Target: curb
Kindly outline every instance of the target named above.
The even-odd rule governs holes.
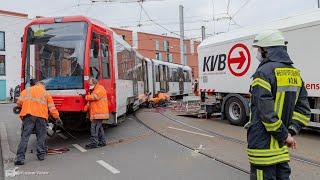
[[[14,102],[8,101],[0,101],[0,104],[10,104]]]
[[[7,135],[7,131],[4,122],[0,122],[0,136],[1,146],[3,162],[4,166],[7,166],[13,162],[15,158],[15,154],[10,150],[9,143]]]

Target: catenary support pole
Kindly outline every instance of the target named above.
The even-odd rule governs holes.
[[[201,26],[201,32],[202,42],[205,38],[206,39],[205,26]]]
[[[180,52],[181,64],[184,64],[185,66],[186,63],[184,59],[184,52],[185,54],[184,49],[184,24],[183,9],[184,8],[181,4],[179,7],[179,18],[180,22],[179,20],[180,24]]]

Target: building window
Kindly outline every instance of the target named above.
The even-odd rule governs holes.
[[[156,45],[156,50],[158,50],[159,52],[160,48],[160,42],[157,40],[155,41]]]
[[[125,40],[126,38],[126,36],[124,35],[122,35],[122,39]]]
[[[169,52],[169,42],[168,41],[164,41],[163,44],[163,49],[165,52]]]
[[[6,75],[5,66],[5,56],[4,55],[0,55],[0,75],[5,76]]]
[[[195,53],[195,49],[194,42],[191,38],[190,43],[190,50],[191,52],[189,53],[194,54]]]
[[[187,44],[184,44],[184,53],[187,54]]]
[[[188,63],[187,59],[187,55],[185,54],[184,53],[183,60],[183,65],[187,65]]]
[[[162,60],[162,54],[160,52],[156,52],[156,59],[158,60]]]
[[[167,55],[167,61],[172,63],[173,62],[172,58],[172,54],[170,53],[165,54]]]
[[[1,31],[0,32],[0,51],[5,51],[5,32]]]

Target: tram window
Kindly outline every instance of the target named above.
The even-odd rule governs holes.
[[[167,66],[166,70],[167,74],[166,77],[167,75],[167,81],[170,81],[170,67]]]
[[[97,56],[95,59],[93,49],[91,49],[90,58],[90,78],[92,78],[99,79],[100,75],[99,66],[99,61]]]
[[[171,78],[172,82],[178,82],[179,80],[178,74],[178,70],[175,68],[172,69],[172,74]]]
[[[168,73],[167,78],[168,76],[168,81],[173,81],[171,80],[172,76],[172,70],[169,66],[168,68]]]
[[[109,48],[106,37],[105,36],[101,42],[101,48],[100,48],[102,59],[101,64],[102,62],[102,75],[104,79],[110,79],[110,65],[109,52]]]
[[[156,65],[155,68],[156,82],[160,82],[160,74],[159,67],[160,66]]]
[[[143,79],[142,72],[143,74],[142,69],[142,59],[138,57],[136,57],[135,68],[136,71],[135,71],[137,79],[137,81],[143,81]]]
[[[132,71],[134,70],[135,58],[135,52],[130,49],[126,48],[126,47],[116,40],[116,49],[118,65],[118,78],[121,79],[127,80],[131,80],[133,79],[133,75]]]
[[[142,72],[142,68],[140,65],[137,69],[137,80],[139,81],[143,81]]]
[[[178,70],[178,80],[179,82],[182,81],[184,82],[185,80],[185,76],[183,71],[180,67]]]
[[[189,82],[190,76],[189,78],[189,73],[186,71],[184,71],[184,78],[185,82]]]

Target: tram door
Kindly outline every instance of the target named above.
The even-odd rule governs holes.
[[[184,76],[183,69],[182,68],[178,68],[178,74],[179,80],[178,78],[179,84],[179,89],[180,95],[183,95],[184,91]]]
[[[138,66],[137,66],[139,62],[140,59],[139,58],[135,56],[135,52],[133,50],[131,53],[131,57],[134,58],[135,58],[134,64],[133,64],[131,72],[132,73],[131,77],[132,75],[133,89],[133,95],[137,97],[138,95],[138,76],[137,78],[138,72]]]
[[[111,38],[109,35],[94,33],[92,42],[92,47],[90,55],[90,77],[93,78],[98,79],[100,84],[106,89],[109,102],[109,107],[112,111],[111,107],[115,107],[115,100],[114,96],[115,96],[114,92],[115,90],[114,83],[112,80],[112,65],[111,58],[110,56],[111,52],[110,48]]]
[[[148,75],[148,66],[147,61],[143,60],[142,63],[142,71],[143,75],[144,87],[144,93],[148,93],[149,92],[149,88]]]
[[[163,65],[159,65],[160,75],[160,90],[164,90],[164,91],[168,92],[168,80],[167,76],[168,72],[167,74],[168,69],[167,66]]]

